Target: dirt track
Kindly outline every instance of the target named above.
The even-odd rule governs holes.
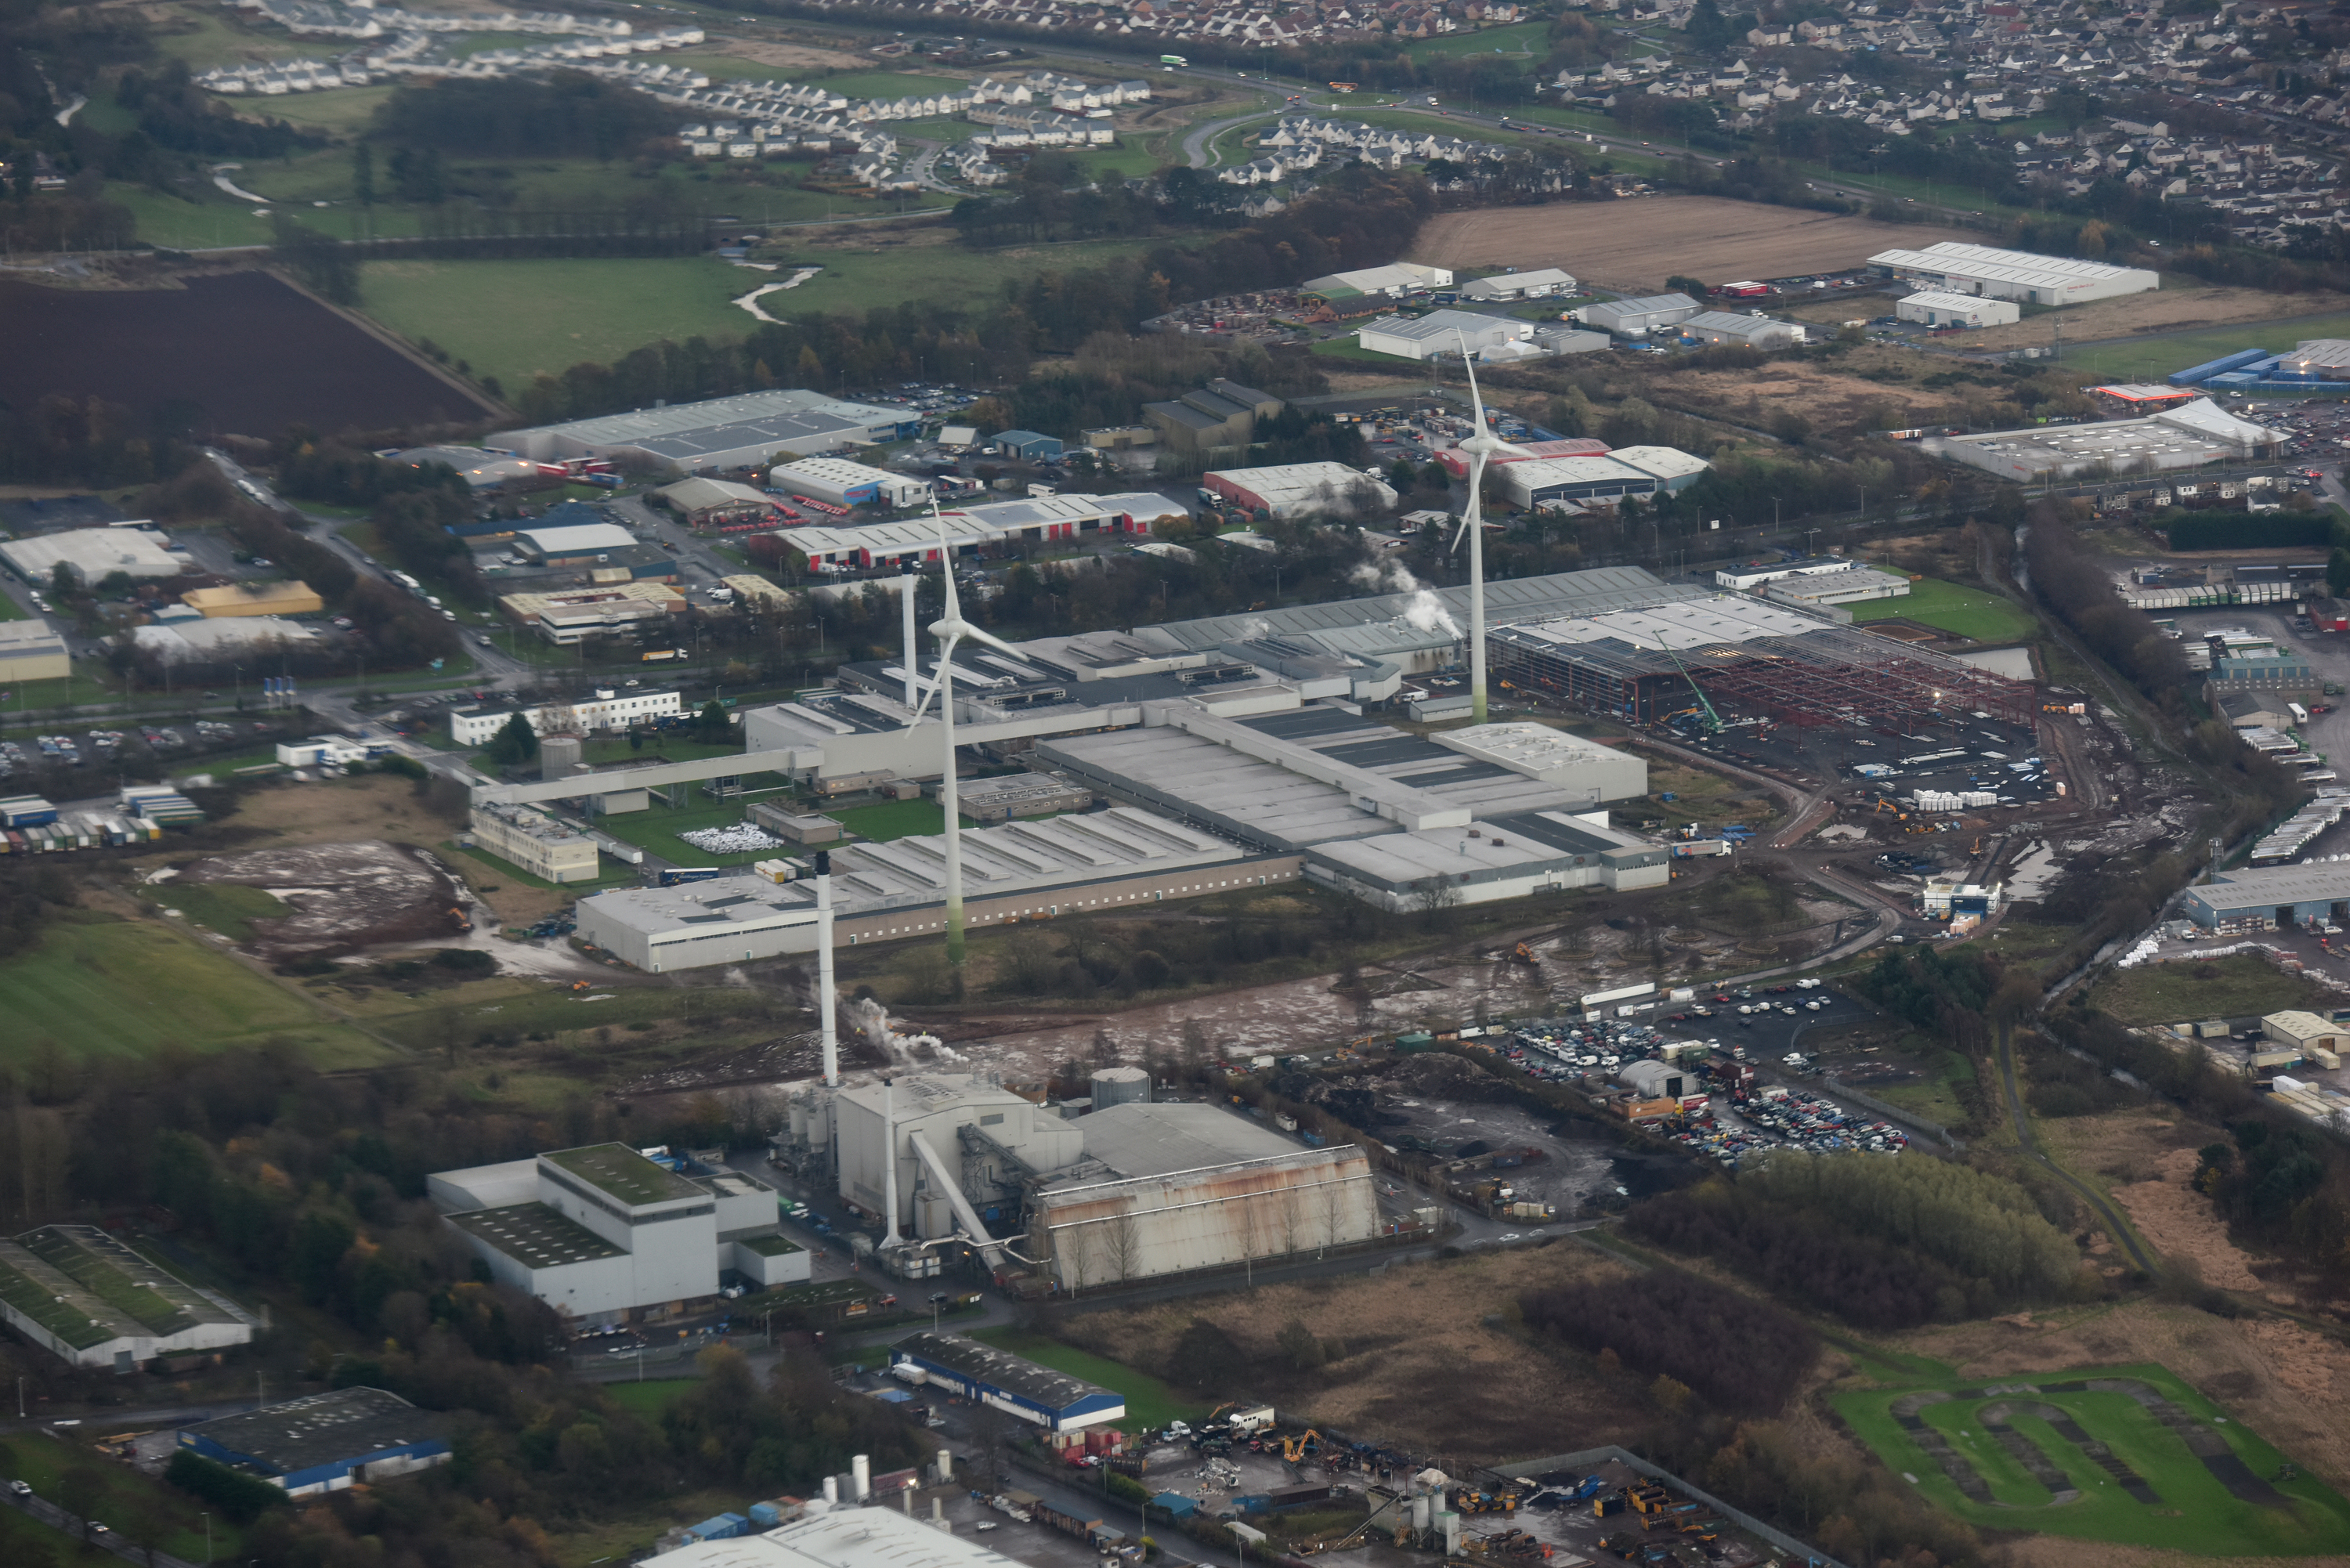
[[[1406,255],[1419,263],[1459,269],[1490,265],[1557,266],[1602,287],[1638,290],[1660,288],[1667,275],[1690,275],[1712,282],[1836,270],[1859,265],[1877,251],[1981,237],[1950,229],[1899,224],[1710,197],[1672,196],[1444,213],[1424,224]]]

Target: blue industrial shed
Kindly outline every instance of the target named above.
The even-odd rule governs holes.
[[[905,1377],[899,1367],[920,1372],[920,1377],[908,1379],[943,1387],[962,1397],[992,1407],[1056,1433],[1122,1419],[1126,1413],[1123,1396],[962,1335],[922,1332],[891,1347],[892,1373]]]
[[[421,1410],[389,1391],[356,1386],[303,1397],[200,1423],[178,1432],[178,1446],[216,1462],[256,1475],[296,1496],[341,1490],[359,1480],[382,1480],[446,1461],[451,1453],[447,1417]]]
[[[1057,458],[1064,454],[1063,441],[1041,433],[1024,430],[1006,430],[992,437],[992,443],[997,452],[1029,461]]]

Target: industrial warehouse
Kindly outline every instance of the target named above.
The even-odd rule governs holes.
[[[1362,1148],[1349,1142],[1317,1147],[1216,1105],[1152,1103],[1149,1075],[1134,1067],[1097,1070],[1091,1099],[1060,1106],[974,1074],[908,1075],[801,1094],[775,1142],[780,1160],[805,1171],[836,1170],[840,1199],[883,1226],[883,1262],[913,1277],[936,1272],[938,1250],[948,1242],[977,1248],[999,1272],[1015,1262],[1043,1272],[1064,1291],[1241,1264],[1255,1259],[1362,1245],[1383,1232],[1377,1191]]]
[[[1051,1432],[1064,1432],[1126,1418],[1124,1397],[1113,1392],[962,1335],[921,1332],[890,1345],[890,1371],[903,1382],[953,1390],[963,1399],[1005,1411]]]
[[[1638,759],[1586,742],[1529,759],[1522,725],[1487,743],[1477,727],[1421,740],[1332,706],[1234,720],[1170,702],[1150,707],[1140,728],[1039,742],[1036,753],[1110,798],[1135,801],[1271,852],[1302,856],[1308,877],[1392,910],[1419,908],[1440,887],[1447,898],[1471,904],[1577,887],[1640,888],[1667,881],[1670,849],[1611,829],[1602,802],[1644,794],[1647,770]]]
[[[907,410],[855,403],[805,390],[774,390],[591,418],[504,432],[499,437],[521,455],[537,462],[581,458],[632,462],[660,471],[687,474],[763,464],[781,454],[806,456],[889,441],[912,434],[920,421]]]
[[[2085,474],[2121,475],[2189,469],[2217,462],[2257,461],[2278,455],[2285,438],[2269,427],[2233,416],[2205,397],[2140,418],[1924,439],[1920,444],[1930,453],[2016,481]]]
[[[2210,882],[2187,888],[2180,895],[2180,914],[2207,929],[2246,923],[2262,928],[2350,924],[2350,865],[2313,864],[2244,869],[2217,873]]]
[[[693,1168],[662,1149],[648,1153],[612,1143],[541,1154],[533,1159],[437,1173],[428,1179],[428,1197],[494,1280],[546,1302],[570,1319],[597,1324],[663,1318],[717,1295],[727,1270],[761,1285],[807,1278],[806,1253],[774,1249],[779,1209],[773,1189],[733,1171]]]
[[[1151,904],[1245,886],[1264,886],[1297,878],[1295,857],[1253,853],[1180,823],[1136,809],[1113,810],[961,833],[966,918],[974,925]],[[650,973],[811,951],[817,943],[816,896],[806,881],[774,882],[750,874],[677,886],[620,889],[584,898],[576,909],[580,937],[625,961]],[[944,840],[930,836],[858,845],[834,851],[840,942],[847,945],[938,933],[944,929]]]
[[[2154,290],[2160,286],[2159,275],[2153,271],[1944,241],[1921,250],[1892,249],[1869,257],[1870,264],[1924,293],[1961,296],[1981,296],[2043,306],[2065,306]]]
[[[129,1372],[158,1359],[196,1353],[213,1354],[251,1341],[261,1321],[221,1294],[194,1287],[155,1261],[94,1225],[51,1225],[0,1241],[0,1318],[23,1337],[75,1366]]]
[[[396,1394],[354,1386],[199,1422],[177,1432],[177,1446],[202,1458],[257,1476],[295,1497],[311,1496],[382,1481],[450,1461],[452,1417],[419,1409]]]

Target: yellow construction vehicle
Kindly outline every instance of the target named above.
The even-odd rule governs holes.
[[[1516,943],[1511,956],[1511,961],[1519,964],[1538,967],[1540,961],[1528,942],[1521,941]]]
[[[1310,1429],[1295,1437],[1282,1438],[1284,1460],[1295,1465],[1304,1456],[1320,1453],[1322,1438],[1317,1429]]]

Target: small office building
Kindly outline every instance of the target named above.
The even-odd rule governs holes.
[[[2013,300],[1936,291],[1926,291],[1908,296],[1897,302],[1897,319],[1939,327],[1951,327],[1975,328],[2014,324],[2020,320],[2020,306]]]

